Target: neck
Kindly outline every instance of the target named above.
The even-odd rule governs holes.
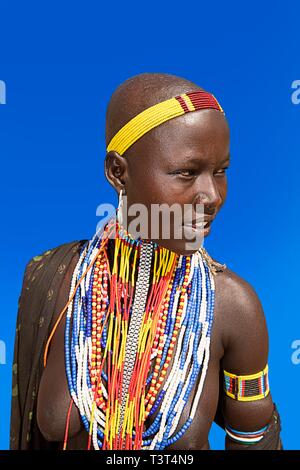
[[[111,241],[110,246],[115,246],[115,240],[117,239],[123,243],[127,244],[127,243],[133,247],[139,247],[143,244],[151,244],[155,250],[160,250],[165,253],[172,254],[178,257],[190,259],[200,251],[201,253],[201,247],[193,252],[189,252],[185,254],[179,252],[168,248],[156,240],[155,241],[149,238],[143,238],[140,236],[136,237],[121,223],[117,219],[113,218],[105,225],[104,231],[109,227],[111,227],[113,231],[113,235],[110,237]]]

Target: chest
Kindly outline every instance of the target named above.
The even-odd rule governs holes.
[[[46,440],[64,442],[67,418],[71,400],[65,366],[65,341],[64,337],[65,329],[65,318],[64,316],[52,340],[48,356],[47,365],[43,372],[38,393],[37,409],[38,413],[38,425]],[[200,449],[206,446],[208,433],[217,407],[219,392],[219,362],[223,352],[222,349],[219,306],[216,301],[211,341],[210,357],[200,401],[191,425],[181,438],[167,449]],[[88,437],[77,408],[74,404],[71,409],[68,436],[68,449],[87,449]],[[196,380],[180,418],[176,430],[180,429],[187,420],[199,385],[199,380]],[[155,419],[157,412],[146,418],[144,429],[148,429]],[[173,364],[176,352],[175,347],[165,378],[167,382]],[[62,290],[63,294],[60,296],[57,307],[63,306],[68,294]]]

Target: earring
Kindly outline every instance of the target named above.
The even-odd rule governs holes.
[[[119,193],[119,198],[117,212],[117,220],[121,226],[122,224],[123,226],[123,206],[124,206],[122,194],[123,193],[123,189],[121,189]]]

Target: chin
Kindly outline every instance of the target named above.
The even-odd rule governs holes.
[[[190,256],[201,248],[203,239],[196,243],[195,241],[191,240],[175,240],[177,239],[165,240],[163,239],[159,241],[154,240],[159,244],[159,245],[164,247],[171,251],[175,252],[176,254],[186,256]]]

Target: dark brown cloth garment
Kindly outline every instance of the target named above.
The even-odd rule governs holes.
[[[36,415],[37,393],[43,369],[43,356],[46,343],[51,330],[51,322],[54,312],[64,307],[63,302],[67,303],[72,273],[82,248],[86,240],[67,243],[59,246],[31,259],[25,269],[21,293],[19,299],[18,313],[16,327],[13,366],[10,435],[10,450],[29,449],[58,449],[59,443],[46,441],[37,426]]]

